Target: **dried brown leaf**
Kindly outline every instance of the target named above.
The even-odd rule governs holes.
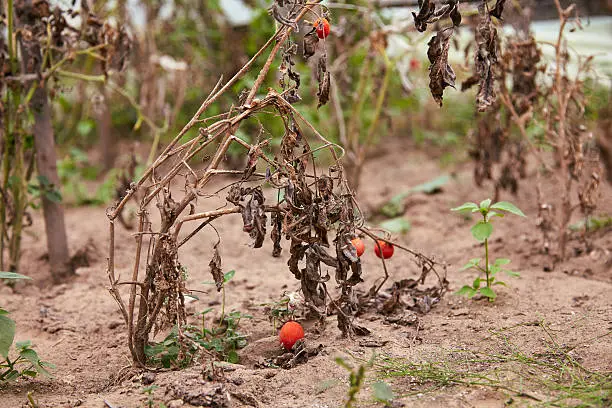
[[[217,290],[220,291],[223,285],[224,281],[224,275],[222,269],[222,262],[218,248],[218,242],[213,249],[213,256],[209,264],[210,270],[214,280]]]
[[[490,15],[502,20],[502,15],[505,3],[506,0],[497,0],[494,8],[489,13]]]
[[[493,27],[490,15],[486,9],[486,3],[479,5],[479,11],[481,19],[476,31],[476,40],[478,47],[475,57],[475,66],[476,76],[480,77],[479,84],[479,91],[477,95],[477,105],[479,111],[484,111],[495,102],[495,82],[494,69],[497,62],[497,30]]]
[[[319,39],[316,33],[315,29],[304,36],[303,45],[303,50],[304,48],[303,54],[305,59],[307,60],[311,57],[316,53],[317,46]]]
[[[456,74],[448,62],[448,55],[450,42],[453,32],[453,28],[446,28],[437,33],[428,44],[428,57],[431,64],[429,76],[430,78],[430,88],[432,95],[437,102],[442,106],[443,95],[444,89],[448,86],[455,87]]]
[[[317,95],[318,99],[318,103],[317,108],[319,108],[324,105],[329,101],[330,90],[331,80],[329,72],[325,72],[322,77],[322,78],[319,82],[319,89]]]

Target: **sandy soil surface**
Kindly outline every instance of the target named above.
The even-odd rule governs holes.
[[[147,399],[142,384],[154,380],[154,406],[178,407],[202,404],[206,396],[229,400],[228,407],[341,407],[348,391],[348,372],[334,361],[340,355],[353,366],[366,362],[376,353],[376,365],[368,368],[357,406],[384,406],[372,398],[372,384],[402,366],[403,374],[385,378],[397,397],[392,405],[411,407],[478,407],[537,406],[554,400],[560,391],[554,391],[550,381],[571,363],[585,378],[594,372],[609,376],[612,369],[612,236],[609,229],[593,234],[593,251],[584,252],[578,239],[569,243],[571,259],[546,273],[547,260],[539,252],[539,236],[534,226],[537,213],[533,180],[524,181],[517,197],[501,197],[516,203],[529,216],[525,220],[515,217],[497,221],[491,250],[495,256],[512,258],[512,268],[522,274],[518,279],[507,279],[509,287],[500,287],[497,301],[469,300],[451,293],[472,280],[475,274],[458,270],[469,259],[480,255],[482,248],[472,240],[469,230],[471,222],[448,210],[466,201],[478,201],[490,195],[490,189],[473,187],[470,165],[460,166],[442,192],[434,195],[414,194],[406,198],[407,216],[413,226],[409,233],[396,238],[407,246],[448,263],[448,277],[451,291],[425,316],[406,311],[405,318],[393,321],[372,309],[359,316],[359,322],[371,330],[372,335],[351,340],[342,338],[332,315],[321,334],[312,330],[312,322],[304,322],[308,347],[322,346],[320,353],[292,369],[260,367],[263,359],[283,354],[271,324],[260,305],[278,298],[284,292],[298,290],[299,284],[287,269],[288,251],[285,247],[281,258],[272,258],[269,238],[262,249],[251,250],[239,216],[216,223],[223,240],[221,248],[224,270],[236,269],[236,277],[227,285],[227,307],[253,315],[240,325],[250,344],[240,351],[241,363],[221,368],[223,379],[209,382],[202,371],[211,365],[204,360],[183,371],[160,370],[153,375],[131,370],[124,323],[109,292],[106,268],[108,222],[103,208],[74,208],[67,211],[70,244],[73,252],[91,241],[97,249],[90,254],[91,265],[80,268],[74,281],[51,287],[46,263],[44,229],[39,214],[25,236],[22,272],[35,280],[18,284],[15,290],[0,285],[0,301],[17,322],[17,340],[31,339],[42,358],[56,365],[53,379],[20,380],[0,390],[0,407],[27,407],[26,394],[31,390],[40,407],[143,407]],[[399,192],[449,171],[438,168],[437,161],[413,150],[388,149],[368,163],[359,197],[364,209],[371,211]],[[200,289],[199,300],[188,305],[190,315],[213,305],[218,316],[220,295],[201,281],[210,280],[208,265],[214,239],[209,233],[181,248],[180,257],[189,270],[188,287]],[[398,251],[388,263],[390,278],[384,290],[396,281],[420,275],[411,255]],[[130,232],[117,227],[117,271],[127,274],[132,262],[134,239]],[[382,268],[370,244],[362,258],[365,274],[364,292],[382,276]],[[612,187],[604,185],[599,213],[612,214]],[[541,377],[541,381],[523,382],[521,373]],[[573,405],[571,398],[558,403]],[[496,385],[486,385],[493,378]]]

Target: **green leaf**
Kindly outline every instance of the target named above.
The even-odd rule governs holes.
[[[37,371],[27,370],[23,371],[22,370],[21,375],[23,375],[28,376],[33,378],[37,376]]]
[[[62,201],[62,196],[60,192],[55,189],[51,189],[45,192],[45,197],[50,201],[56,203],[61,203]]]
[[[487,222],[481,221],[475,225],[471,228],[471,232],[474,238],[482,243],[485,239],[489,238],[493,231],[493,225]]]
[[[233,278],[235,274],[235,270],[232,270],[224,274],[224,284],[228,282]]]
[[[389,402],[393,400],[395,396],[390,386],[386,382],[382,381],[377,382],[372,384],[373,393],[376,400],[380,401]]]
[[[474,210],[478,210],[478,205],[474,203],[470,202],[467,202],[458,207],[452,208],[451,211],[455,211],[462,212],[470,211],[473,212]]]
[[[517,207],[513,204],[509,202],[503,201],[493,204],[490,208],[492,209],[505,211],[519,216],[525,217],[525,214]]]
[[[481,258],[472,258],[474,259],[470,259],[468,263],[463,266],[460,270],[461,271],[465,270],[478,266],[481,260]]]
[[[411,228],[410,222],[402,217],[397,217],[380,223],[380,228],[384,229],[392,233],[400,234],[404,234],[408,232]]]
[[[501,285],[506,287],[508,285],[505,282],[501,281],[497,280],[499,281],[496,281],[492,284],[495,285]]]
[[[471,298],[478,292],[473,288],[470,286],[466,285],[454,293],[458,295],[463,295],[468,297]]]
[[[507,276],[512,277],[520,277],[520,273],[509,270],[502,270]]]
[[[228,352],[227,357],[227,362],[234,363],[232,364],[237,364],[239,361],[239,357],[236,351],[232,350]]]
[[[474,281],[472,285],[473,288],[475,289],[479,289],[481,282],[481,280],[478,276]]]
[[[31,363],[35,366],[39,365],[40,363],[40,359],[36,351],[30,348],[27,348],[20,351],[20,356],[22,357]]]
[[[29,277],[18,273],[12,272],[8,272],[0,271],[0,279],[27,279],[31,280],[32,278]]]
[[[506,258],[497,258],[494,263],[494,265],[499,266],[507,265],[508,264],[512,261],[511,260]]]
[[[506,215],[503,213],[501,213],[493,211],[489,211],[487,214],[487,216],[489,220],[493,217],[498,217],[502,218]]]
[[[4,314],[0,314],[0,356],[6,359],[8,357],[8,353],[14,339],[15,331],[15,322]]]
[[[491,199],[486,199],[482,201],[481,201],[479,205],[479,207],[481,210],[484,209],[488,210],[490,207],[491,203]]]
[[[82,136],[88,136],[94,128],[95,126],[95,121],[91,119],[86,119],[78,122],[77,127],[77,132]]]
[[[451,179],[449,175],[442,175],[427,182],[420,184],[409,189],[409,193],[422,192],[428,194],[434,194],[441,191],[441,187],[448,183]]]
[[[20,350],[29,348],[32,344],[30,340],[26,340],[18,342],[15,343],[15,347]]]
[[[405,211],[404,201],[409,194],[409,192],[403,192],[398,194],[393,197],[386,203],[381,207],[380,212],[387,217],[391,218],[396,217],[402,215]]]
[[[484,296],[490,299],[495,299],[497,296],[495,292],[489,287],[483,287],[481,288],[480,289],[480,293]]]

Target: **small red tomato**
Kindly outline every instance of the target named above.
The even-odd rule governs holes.
[[[386,259],[391,258],[394,252],[394,247],[393,245],[381,240],[377,241],[379,245],[375,244],[374,249],[375,253],[377,257]],[[381,248],[382,250],[382,257],[381,254]],[[380,249],[379,247],[380,244]]]
[[[317,35],[320,39],[324,39],[329,35],[330,31],[330,25],[327,19],[323,18],[318,18],[313,24],[316,30]]]
[[[289,321],[284,324],[279,333],[280,342],[286,350],[291,350],[296,342],[304,337],[304,331],[301,325],[294,321]]]
[[[420,67],[420,62],[418,59],[414,58],[413,57],[410,61],[410,71],[415,71],[419,69]]]
[[[365,251],[365,245],[363,241],[359,238],[354,238],[356,239],[351,240],[352,245],[356,248],[356,252],[358,257],[360,257]]]

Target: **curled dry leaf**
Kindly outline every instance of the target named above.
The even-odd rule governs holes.
[[[438,32],[428,44],[428,57],[431,64],[429,76],[430,78],[430,89],[434,100],[442,106],[443,95],[444,89],[448,86],[455,87],[456,74],[448,62],[448,56],[450,41],[453,34],[453,28],[449,27]]]
[[[264,203],[265,199],[261,187],[249,188],[251,187],[243,188],[236,186],[228,193],[233,197],[228,196],[228,201],[232,202],[240,207],[243,221],[243,230],[249,233],[250,237],[255,240],[253,244],[254,248],[260,248],[263,244],[266,232],[266,223],[267,217],[265,213]]]
[[[281,257],[282,248],[280,244],[282,236],[282,217],[279,212],[275,212],[271,215],[272,221],[272,229],[270,237],[273,242],[273,246],[272,257]]]
[[[222,289],[224,281],[224,275],[222,269],[222,263],[220,255],[218,248],[219,243],[216,243],[213,249],[213,256],[209,264],[210,270],[214,280],[218,292]]]
[[[330,88],[331,80],[330,74],[327,69],[326,63],[327,59],[325,55],[319,59],[318,64],[318,70],[317,75],[319,83],[319,87],[317,95],[318,99],[317,109],[324,105],[329,101]]]
[[[316,33],[316,30],[313,30],[304,36],[303,45],[303,54],[305,59],[307,60],[315,54],[317,46],[319,39]]]
[[[479,90],[477,96],[477,105],[479,111],[484,111],[495,102],[495,90],[494,88],[495,76],[493,71],[497,62],[497,47],[498,43],[497,34],[497,30],[493,27],[490,15],[486,9],[486,1],[479,6],[480,22],[477,28],[476,35],[477,49],[475,57],[475,76],[479,78]]]
[[[299,28],[295,20],[292,20],[283,15],[281,11],[282,4],[278,4],[274,3],[269,9],[269,13],[273,16],[273,18],[277,21],[283,25],[290,26],[294,31],[298,32]]]
[[[417,14],[413,12],[412,14],[415,22],[415,26],[419,32],[423,32],[427,30],[427,25],[435,22],[446,17],[450,17],[454,26],[458,26],[461,22],[461,16],[458,9],[458,0],[448,0],[448,2],[436,10],[436,6],[429,0],[419,0],[419,13]]]
[[[490,15],[502,20],[502,15],[505,3],[506,0],[497,0],[495,6],[489,13]]]

